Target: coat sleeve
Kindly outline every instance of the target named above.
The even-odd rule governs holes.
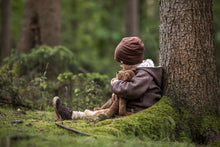
[[[137,73],[136,76],[133,77],[131,81],[128,82],[119,80],[120,81],[117,81],[113,84],[112,89],[113,93],[114,93],[118,96],[127,99],[135,99],[140,98],[140,96],[144,94],[148,89],[150,87],[150,83],[152,83],[153,79],[154,78],[147,73],[143,72],[141,73]]]

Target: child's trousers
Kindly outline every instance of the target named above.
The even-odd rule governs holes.
[[[83,112],[77,111],[73,111],[72,113],[72,117],[70,118],[78,120],[76,119],[85,119],[96,120],[102,116],[108,118],[108,114],[107,116],[109,109],[104,109],[92,111],[87,109]]]

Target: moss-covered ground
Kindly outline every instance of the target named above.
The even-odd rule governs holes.
[[[65,121],[61,122],[56,120],[55,114],[52,109],[45,111],[38,111],[26,110],[25,114],[20,111],[7,107],[0,106],[0,146],[6,146],[10,144],[10,146],[72,146],[76,147],[78,146],[82,147],[86,146],[115,147],[121,146],[119,147],[147,146],[164,147],[177,146],[175,147],[196,146],[191,141],[186,139],[180,142],[177,141],[175,136],[176,122],[178,121],[178,117],[172,107],[170,107],[170,103],[165,97],[161,101],[154,106],[138,113],[130,116],[93,122],[86,120],[81,120]],[[75,133],[56,126],[55,123],[61,123],[66,126],[88,133],[92,134],[92,136],[86,136]],[[23,121],[21,123],[17,120]]]

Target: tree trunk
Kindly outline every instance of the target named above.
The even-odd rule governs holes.
[[[19,41],[17,45],[17,49],[23,52],[29,52],[31,48],[33,48],[37,46],[38,45],[45,45],[52,46],[61,45],[61,0],[27,0],[25,7],[22,26],[21,35],[19,39]]]
[[[165,68],[164,85],[164,95],[166,95],[173,99],[179,107],[183,107],[191,109],[195,113],[200,112],[207,108],[219,111],[219,103],[220,93],[217,73],[214,43],[213,15],[212,10],[212,0],[182,0],[184,1],[175,0],[171,1],[161,0],[160,9],[160,65]]]
[[[11,9],[10,0],[2,0],[2,25],[1,44],[2,42],[1,51],[0,62],[2,62],[3,58],[4,58],[10,55],[11,47]]]
[[[139,5],[139,0],[126,0],[126,36],[138,36],[139,34],[139,8],[138,3]]]

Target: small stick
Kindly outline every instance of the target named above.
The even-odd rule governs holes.
[[[91,134],[83,132],[80,131],[69,127],[67,127],[61,124],[55,123],[56,125],[62,128],[66,129],[70,131],[72,131],[76,133],[88,136],[93,136]]]
[[[17,123],[15,124],[22,123],[24,122],[21,120],[12,120],[11,123]]]

